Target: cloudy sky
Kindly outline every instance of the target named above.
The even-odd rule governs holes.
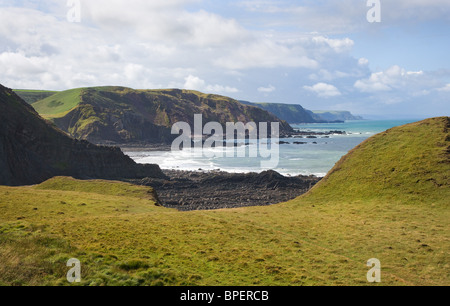
[[[421,118],[435,116],[450,115],[450,0],[381,0],[381,23],[369,23],[367,0],[144,0],[0,0],[0,84],[14,88],[62,90],[77,87],[108,85],[118,85],[141,89],[166,88],[183,88],[224,95],[248,101],[300,104],[309,109],[318,110],[348,110],[374,118],[378,116]]]

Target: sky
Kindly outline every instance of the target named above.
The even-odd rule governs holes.
[[[64,90],[72,88],[109,85],[123,86],[139,89],[182,88],[223,95],[245,101],[299,104],[310,110],[347,110],[367,118],[421,118],[450,115],[450,0],[379,0],[380,5],[379,15],[375,10],[379,5],[363,0],[214,0],[4,0],[0,0],[0,83],[14,89]],[[379,17],[378,22],[369,22],[368,16]]]

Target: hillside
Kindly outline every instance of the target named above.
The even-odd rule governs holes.
[[[33,108],[41,115],[46,118],[59,117],[65,115],[69,111],[77,106],[81,101],[81,95],[84,89],[78,88],[56,93],[45,98],[32,103]]]
[[[57,91],[34,90],[14,90],[15,93],[26,102],[29,104],[31,104],[43,99],[47,98],[57,93]]]
[[[78,141],[69,137],[39,116],[34,109],[21,99],[11,90],[0,85],[0,185],[27,185],[39,183],[56,175],[72,176],[78,178],[94,178],[109,179],[132,178],[143,178],[147,176],[164,177],[158,166],[154,165],[144,166],[138,165],[117,148],[101,147],[93,145],[85,141]]]
[[[172,89],[168,90],[137,90],[121,87],[97,87],[89,88],[75,89],[58,93],[43,100],[34,103],[33,107],[44,117],[52,121],[61,129],[77,139],[83,139],[96,143],[171,143],[174,137],[171,133],[171,125],[181,121],[188,122],[193,126],[194,114],[203,114],[204,123],[212,121],[220,122],[224,125],[228,122],[280,122],[280,131],[282,135],[292,132],[292,128],[285,122],[263,110],[255,107],[245,106],[230,98],[216,95],[209,95],[194,91]]]
[[[368,139],[340,160],[329,173],[308,195],[313,200],[321,201],[326,200],[361,201],[376,199],[399,201],[410,203],[431,204],[449,204],[450,192],[450,117],[442,117],[427,120],[392,129]]]

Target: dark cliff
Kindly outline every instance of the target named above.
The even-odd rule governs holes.
[[[314,117],[306,110],[300,105],[272,103],[255,103],[244,101],[239,101],[244,104],[253,106],[258,107],[271,113],[283,120],[284,120],[290,124],[309,123],[317,123],[321,121]]]
[[[138,165],[130,158],[124,155],[119,148],[97,146],[85,141],[76,140],[68,136],[53,125],[40,117],[33,108],[16,95],[12,90],[0,85],[0,185],[8,185],[12,186],[38,184],[54,176],[70,176],[80,179],[133,179],[149,177],[165,177],[158,165]]]

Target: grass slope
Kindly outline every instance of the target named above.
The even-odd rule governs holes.
[[[36,90],[14,90],[15,93],[25,101],[29,104],[32,104],[36,102],[49,97],[57,93],[57,91]]]
[[[80,88],[76,89],[73,89],[57,93],[46,98],[38,101],[32,104],[36,111],[43,117],[48,119],[53,118],[62,117],[71,110],[75,108],[81,101],[81,95],[84,89]]]
[[[450,121],[449,117],[443,117],[430,119],[400,127],[394,128],[370,138],[354,149],[340,161],[336,165],[330,172],[308,195],[316,200],[325,201],[335,200],[360,201],[376,199],[381,200],[394,200],[399,198],[403,201],[412,204],[433,203],[446,205],[450,196],[449,180],[450,170]]]
[[[213,211],[199,211],[184,213],[155,206],[155,200],[149,196],[150,189],[117,182],[95,181],[82,182],[67,178],[55,178],[38,186],[13,188],[0,186],[0,284],[68,285],[65,279],[67,259],[74,257],[82,261],[82,285],[362,285],[366,285],[367,260],[376,257],[382,262],[382,285],[450,285],[450,260],[448,182],[442,181],[448,173],[448,118],[439,118],[391,130],[365,143],[341,161],[325,180],[309,194],[288,203],[272,206]],[[409,194],[412,174],[424,184],[417,193]],[[386,179],[395,185],[390,187],[381,179],[370,181],[372,171],[375,179],[386,171]],[[399,175],[391,170],[396,160]],[[441,187],[426,181],[433,177]],[[414,135],[422,140],[411,142]],[[413,156],[414,150],[418,153],[417,162]],[[378,149],[378,154],[369,152]]]

